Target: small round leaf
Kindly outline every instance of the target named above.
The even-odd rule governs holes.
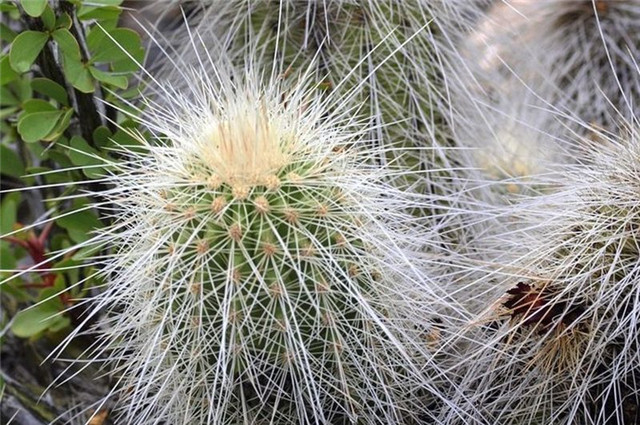
[[[26,338],[34,336],[44,331],[53,326],[58,324],[59,320],[57,315],[60,309],[55,300],[50,300],[21,311],[16,315],[12,324],[11,329],[15,335],[22,338]]]
[[[42,14],[45,9],[47,5],[47,0],[21,0],[22,7],[28,15],[34,17],[38,17]]]
[[[67,92],[65,88],[59,84],[49,79],[45,78],[35,78],[31,81],[31,85],[34,91],[45,95],[55,100],[60,104],[68,106],[68,96]]]
[[[23,140],[28,143],[36,142],[43,139],[55,128],[58,121],[65,113],[62,111],[47,111],[45,112],[37,112],[25,114],[19,119],[17,129]]]
[[[11,68],[9,61],[9,57],[5,55],[0,60],[0,86],[7,84],[12,81],[13,81],[19,77],[19,74]]]
[[[16,152],[10,148],[4,145],[0,145],[0,172],[3,174],[18,178],[25,174],[24,166],[22,160]]]
[[[91,211],[87,209],[82,209],[65,215],[56,219],[56,224],[62,228],[66,229],[72,241],[76,243],[81,243],[87,241],[94,235],[90,234],[95,230],[101,228],[102,224],[95,214]]]
[[[12,44],[10,52],[10,63],[12,68],[17,72],[22,73],[28,71],[46,43],[49,37],[48,34],[36,31],[24,31],[16,37]]]

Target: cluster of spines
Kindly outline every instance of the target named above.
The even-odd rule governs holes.
[[[371,401],[369,388],[382,383],[376,391],[403,392],[394,375],[402,367],[394,364],[379,374],[393,376],[388,381],[363,378],[363,369],[350,376],[349,366],[333,368],[341,360],[327,360],[327,353],[339,357],[349,342],[359,345],[358,356],[370,355],[379,348],[382,357],[388,354],[383,346],[385,335],[374,341],[372,329],[392,315],[387,308],[371,308],[378,316],[369,324],[356,313],[343,313],[342,308],[375,300],[366,294],[384,277],[371,262],[380,252],[362,232],[371,216],[351,210],[343,191],[318,186],[317,174],[307,180],[304,171],[317,166],[315,158],[267,175],[231,182],[203,167],[188,172],[190,178],[156,185],[161,189],[144,193],[150,197],[133,206],[121,224],[123,237],[107,239],[124,247],[142,235],[147,241],[133,243],[138,252],[108,269],[111,274],[128,267],[133,276],[149,279],[136,293],[108,294],[128,305],[134,319],[127,325],[112,318],[127,316],[115,309],[115,316],[105,321],[114,325],[110,338],[117,348],[120,334],[124,336],[120,352],[125,359],[132,346],[125,344],[127,335],[140,341],[159,341],[156,354],[148,350],[146,360],[130,368],[115,361],[121,371],[133,372],[131,405],[142,401],[139,412],[148,423],[155,421],[154,414],[187,422],[225,421],[237,414],[228,411],[242,405],[243,420],[291,423],[303,417],[351,421],[365,410],[395,412],[399,406],[389,399]],[[433,158],[417,144],[432,145],[440,118],[432,116],[431,86],[421,92],[415,79],[433,82],[432,53],[423,42],[405,43],[391,27],[397,26],[415,36],[417,22],[429,20],[427,11],[418,7],[404,16],[386,4],[257,2],[249,14],[243,9],[229,27],[237,29],[229,51],[237,65],[248,57],[265,68],[278,71],[282,79],[290,78],[313,57],[322,77],[315,89],[357,91],[345,103],[369,99],[364,115],[381,121],[370,129],[387,146],[377,150],[378,164],[408,164],[408,171],[394,175],[413,190],[433,190],[434,184],[410,172],[453,161],[438,150]],[[614,309],[616,319],[627,320],[633,304],[629,293],[610,291],[611,302],[623,300],[624,308],[611,309],[594,306],[595,292],[583,299],[581,278],[629,281],[638,247],[632,237],[616,245],[616,232],[601,224],[608,207],[586,213],[572,230],[581,243],[583,236],[597,236],[590,252],[575,249],[576,239],[572,239],[560,249],[538,248],[540,264],[558,266],[548,279],[552,284],[514,282],[504,288],[508,298],[498,303],[509,320],[506,338],[490,329],[475,338],[489,355],[459,379],[482,391],[469,399],[484,408],[471,407],[469,411],[505,422],[524,420],[534,423],[578,417],[561,400],[577,387],[563,379],[553,382],[548,378],[582,367],[588,355],[575,352],[589,349],[595,338],[587,319],[609,320]],[[296,296],[294,304],[302,322],[296,324],[297,336],[309,343],[302,351],[321,372],[295,375],[289,371],[297,356],[285,348],[286,312],[279,303],[287,294]],[[290,395],[305,393],[308,377],[324,383],[332,381],[322,366],[339,371],[341,383],[312,401]],[[520,392],[500,396],[490,387],[497,381],[514,384]],[[232,382],[235,376],[248,381],[236,385],[224,400],[216,399],[215,392]],[[368,79],[364,89],[355,90],[351,83],[324,77],[324,73],[354,80]],[[255,320],[247,334],[205,331],[245,325]],[[508,361],[501,374],[477,372],[506,357]],[[338,342],[338,321],[355,333],[349,341]],[[171,412],[180,391],[189,393],[187,407]],[[224,365],[212,383],[201,378],[213,370],[211,365]],[[633,216],[626,207],[610,209],[613,218]],[[617,268],[613,273],[600,262],[591,262],[600,253]],[[524,389],[541,368],[547,374],[539,384]],[[256,357],[244,354],[241,340],[255,347]],[[337,292],[331,282],[350,282],[356,285]],[[598,229],[579,228],[591,214]],[[235,362],[217,357],[224,346]],[[403,126],[401,114],[410,111],[411,125]],[[593,368],[582,382],[600,379]],[[541,388],[554,390],[547,398],[538,397]],[[170,374],[196,380],[193,387]],[[445,198],[450,189],[444,185],[435,190]],[[142,383],[149,375],[159,377],[159,383]],[[523,399],[509,410],[502,408],[519,397]],[[581,396],[592,390],[587,384],[578,388]],[[340,313],[341,321],[324,311],[332,309]],[[424,212],[424,208],[408,202],[403,205]],[[326,260],[331,265],[319,270],[317,262]],[[397,90],[408,81],[412,92]],[[148,328],[136,328],[135,321],[151,324]],[[122,276],[116,283],[125,284],[131,276]],[[571,276],[558,280],[558,270]],[[629,265],[620,260],[620,255],[631,258]],[[561,355],[563,368],[552,360]],[[423,131],[429,134],[428,141],[417,134]],[[136,274],[136,268],[147,266],[144,273]],[[277,408],[261,408],[264,401]],[[346,404],[334,400],[346,395]],[[528,266],[538,260],[522,259]],[[420,58],[412,57],[412,44]],[[401,419],[391,412],[386,418]],[[200,359],[190,365],[188,357]],[[339,298],[327,301],[330,293]]]
[[[107,179],[114,189],[106,194],[114,208],[115,224],[96,239],[114,251],[102,272],[110,277],[107,290],[96,298],[94,316],[105,306],[109,314],[100,322],[102,338],[93,355],[108,360],[119,379],[121,419],[130,423],[223,423],[239,421],[278,423],[328,422],[398,423],[427,414],[421,402],[431,398],[430,375],[438,370],[421,370],[430,360],[419,330],[414,328],[415,316],[429,315],[439,301],[421,279],[422,264],[411,264],[412,249],[430,243],[423,227],[405,210],[428,198],[403,192],[388,183],[391,175],[404,172],[398,167],[379,168],[373,159],[387,150],[364,138],[368,127],[348,117],[349,111],[331,112],[318,88],[277,75],[263,87],[260,77],[245,74],[223,59],[199,65],[213,70],[215,80],[199,72],[183,72],[203,79],[186,94],[177,94],[158,85],[155,91],[168,97],[166,108],[155,102],[145,113],[143,124],[159,137],[150,143],[140,138],[141,149],[122,152],[125,159]],[[404,399],[408,382],[416,398]]]
[[[489,417],[506,424],[533,423],[625,423],[635,416],[624,406],[637,404],[637,391],[632,383],[638,376],[638,343],[639,249],[636,229],[640,224],[640,208],[637,200],[638,180],[636,160],[639,146],[637,126],[614,135],[599,132],[598,142],[583,139],[586,151],[584,163],[567,169],[554,178],[556,192],[525,199],[501,210],[512,219],[512,225],[493,241],[514,254],[512,260],[496,265],[491,284],[503,290],[503,296],[487,303],[487,310],[468,332],[465,341],[476,340],[468,352],[478,363],[469,363],[461,377],[473,391],[468,393],[473,405],[481,408]],[[510,392],[502,392],[500,385],[509,385]]]

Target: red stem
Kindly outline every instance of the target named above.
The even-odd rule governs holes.
[[[21,246],[26,249],[29,249],[29,246],[26,241],[17,238],[12,236],[6,236],[1,238],[11,243]]]
[[[44,248],[45,245],[48,237],[53,227],[54,223],[53,219],[47,223],[40,234],[38,238],[38,241],[43,248]]]

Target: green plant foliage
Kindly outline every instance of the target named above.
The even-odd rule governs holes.
[[[78,196],[88,182],[104,176],[109,164],[118,160],[110,149],[117,144],[126,144],[132,138],[123,128],[135,130],[137,126],[121,110],[128,110],[121,99],[138,96],[138,87],[130,84],[144,57],[141,38],[135,31],[120,26],[121,0],[64,1],[21,0],[14,2],[0,2],[0,39],[6,46],[0,58],[0,184],[3,190],[16,188],[18,192],[3,193],[0,202],[0,302],[12,323],[10,329],[14,335],[23,338],[37,338],[53,332],[68,332],[71,322],[69,308],[91,288],[102,283],[92,276],[96,269],[82,264],[97,251],[88,247],[71,251],[73,245],[89,240],[93,232],[109,220],[90,208],[91,200]],[[48,219],[35,227],[31,224],[42,219],[43,211]]]
[[[89,4],[82,4],[79,9],[77,15],[79,19],[84,20],[96,19],[101,21],[117,19],[121,12],[119,7],[123,0],[96,0],[98,1],[93,1]]]
[[[56,20],[55,15],[52,9],[47,4],[45,8],[45,9],[40,17],[43,23],[43,24],[47,30],[51,31],[55,28]]]
[[[95,214],[89,210],[85,209],[80,209],[75,212],[69,213],[57,219],[56,222],[59,226],[67,230],[69,236],[73,242],[79,243],[90,239],[92,231],[101,227],[102,224]]]
[[[13,177],[19,178],[25,173],[24,166],[20,158],[13,150],[4,145],[0,145],[0,168],[2,171],[2,173]]]
[[[10,58],[11,67],[17,72],[22,73],[28,71],[38,56],[48,40],[49,36],[45,33],[36,31],[25,31],[17,36],[11,45]]]
[[[25,142],[36,142],[43,139],[53,131],[58,121],[64,114],[64,112],[56,110],[48,111],[35,112],[23,115],[18,124],[18,131]]]
[[[66,89],[59,84],[49,79],[45,78],[34,78],[31,82],[31,86],[33,90],[39,93],[49,97],[57,102],[62,105],[69,106],[69,101]]]
[[[25,338],[35,336],[47,330],[54,332],[62,329],[69,325],[69,318],[57,314],[61,309],[61,304],[58,299],[50,299],[18,313],[15,317],[11,329],[16,336]]]
[[[9,56],[5,55],[0,59],[0,87],[18,78],[19,74],[10,66],[10,60]]]
[[[0,40],[10,43],[17,37],[17,33],[11,29],[4,23],[0,23]],[[1,3],[0,6],[2,6]]]
[[[89,72],[82,60],[80,49],[78,43],[68,29],[58,29],[52,35],[54,39],[57,43],[61,51],[63,59],[63,64],[65,76],[72,85],[79,90],[86,93],[93,92],[95,88]]]
[[[10,233],[17,219],[17,206],[19,202],[20,197],[19,193],[13,193],[7,195],[0,204],[0,216],[3,218],[0,222],[0,232],[3,234]],[[4,243],[4,241],[0,241],[0,243]]]
[[[111,73],[104,72],[95,67],[90,67],[89,70],[90,75],[95,79],[105,84],[111,85],[122,89],[126,89],[128,85],[128,79],[126,76],[118,75]]]
[[[44,11],[47,6],[47,0],[21,0],[21,5],[27,14],[33,17],[39,17]]]
[[[91,63],[95,64],[104,63],[111,63],[113,71],[128,71],[135,70],[143,58],[144,52],[141,46],[140,37],[135,31],[129,29],[119,28],[107,30],[100,26],[95,26],[87,37],[87,42],[90,50],[95,53],[91,59]]]

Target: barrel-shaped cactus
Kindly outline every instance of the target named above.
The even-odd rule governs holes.
[[[455,115],[456,140],[461,145],[477,148],[471,158],[474,164],[486,169],[490,178],[509,178],[509,191],[529,189],[527,177],[534,174],[551,172],[558,163],[572,163],[581,151],[575,147],[575,134],[586,136],[594,135],[587,124],[614,132],[622,119],[631,119],[639,113],[636,100],[640,94],[640,82],[635,61],[640,43],[640,5],[635,1],[578,0],[573,1],[537,0],[519,0],[511,2],[494,2],[488,6],[485,13],[478,13],[478,2],[467,2],[459,8],[480,17],[474,28],[459,41],[461,56],[454,52],[453,65],[444,73],[456,75],[457,69],[471,70],[471,78],[464,78],[464,84],[453,86],[452,99],[455,109],[462,112]]]
[[[460,402],[464,404],[469,400],[491,421],[503,424],[576,424],[636,423],[639,417],[634,407],[638,405],[637,380],[640,375],[640,340],[638,336],[640,313],[640,280],[638,230],[640,223],[640,210],[637,197],[640,141],[636,124],[631,123],[616,136],[590,129],[600,137],[595,141],[583,140],[588,149],[585,163],[566,170],[554,178],[558,191],[526,200],[503,211],[517,226],[517,230],[506,230],[493,241],[512,253],[513,261],[495,262],[492,277],[486,276],[485,288],[491,283],[504,291],[502,296],[486,303],[486,312],[475,320],[464,340],[477,340],[469,347],[467,370],[462,379],[470,389]]]
[[[399,2],[391,0],[375,1],[359,1],[343,0],[328,2],[308,0],[294,2],[261,0],[257,1],[234,0],[229,2],[205,1],[195,27],[207,46],[222,46],[238,66],[243,66],[257,57],[264,68],[293,76],[313,65],[317,69],[317,84],[328,92],[349,93],[342,104],[359,107],[358,114],[376,121],[371,133],[380,143],[392,148],[379,158],[382,164],[400,162],[419,173],[398,178],[398,183],[406,187],[416,185],[420,171],[447,168],[454,164],[444,148],[451,145],[449,133],[444,123],[450,112],[446,104],[448,80],[441,73],[440,51],[445,43],[440,22],[433,17],[436,13],[455,8],[454,4],[443,5],[421,1]],[[423,191],[435,191],[437,185],[422,181],[418,188]],[[181,45],[188,36],[178,30],[176,37]],[[185,52],[184,59],[194,61],[192,52]],[[171,66],[166,69],[167,73],[175,75],[175,69]],[[438,187],[437,193],[447,192],[446,188]]]
[[[152,141],[136,136],[141,145],[123,151],[126,161],[116,164],[109,182],[115,188],[104,195],[113,208],[114,224],[96,238],[114,251],[104,264],[108,287],[95,301],[96,309],[108,309],[101,325],[103,336],[94,354],[109,360],[120,379],[120,423],[150,424],[239,423],[406,423],[428,413],[430,381],[437,371],[430,363],[425,333],[437,300],[423,275],[425,260],[414,260],[414,253],[430,242],[427,228],[406,212],[426,199],[397,189],[388,182],[403,170],[379,166],[374,159],[386,151],[367,138],[370,123],[351,120],[348,108],[337,113],[341,98],[325,97],[321,88],[277,74],[272,78],[261,78],[259,70],[237,70],[218,57],[204,59],[197,71],[182,70],[193,84],[181,94],[155,81],[155,99],[148,98],[143,124],[151,131]]]
[[[614,131],[622,115],[628,119],[637,113],[637,105],[632,99],[640,94],[640,84],[634,60],[638,55],[640,6],[635,1],[627,0],[611,1],[597,0],[564,1],[542,0],[519,0],[512,5],[495,3],[466,42],[466,53],[485,89],[492,93],[508,91],[533,92],[549,105],[547,109],[559,111],[579,119],[569,124],[576,131],[583,131],[580,122],[591,123]]]

